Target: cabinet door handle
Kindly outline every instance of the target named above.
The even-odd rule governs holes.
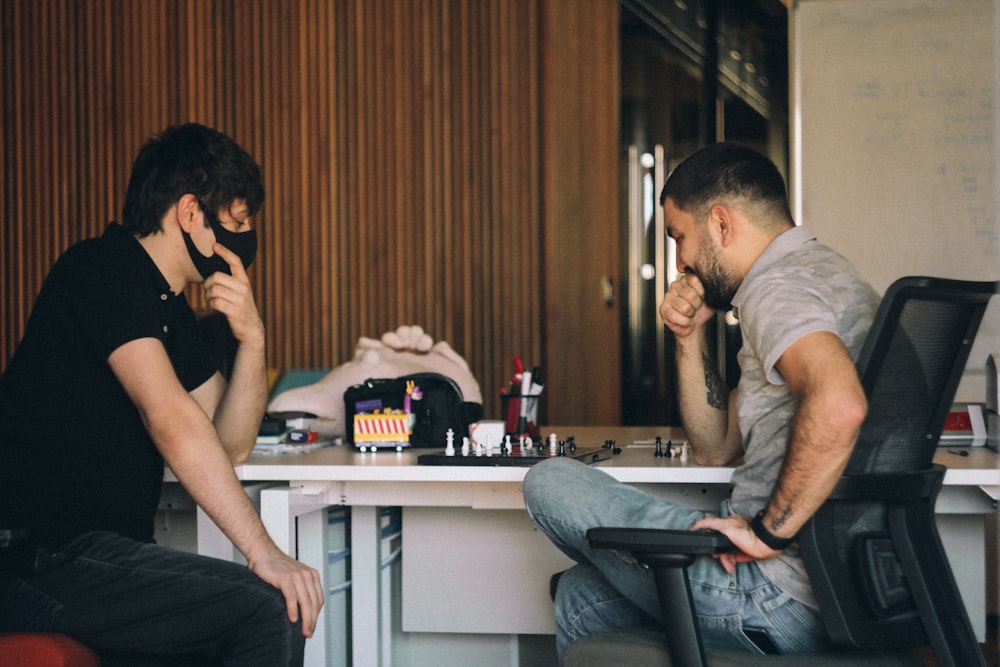
[[[611,276],[603,276],[601,279],[601,288],[602,300],[605,307],[610,308],[614,306],[614,283]]]

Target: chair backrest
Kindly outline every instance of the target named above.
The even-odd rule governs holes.
[[[967,618],[936,529],[933,506],[945,470],[931,462],[989,298],[1000,290],[1000,282],[977,282],[911,277],[898,280],[887,290],[856,365],[869,402],[869,410],[841,484],[800,535],[804,559],[828,630],[836,641],[853,647],[873,649],[923,645],[931,641],[938,655],[963,650],[968,643],[978,652]],[[951,664],[977,664],[962,658]]]
[[[869,402],[869,409],[846,474],[925,470],[930,465],[987,304],[1000,283],[909,277],[894,282],[885,294],[857,363],[859,374]]]

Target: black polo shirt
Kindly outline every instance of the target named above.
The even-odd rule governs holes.
[[[141,541],[153,541],[153,520],[161,488],[164,462],[146,430],[137,410],[108,366],[108,356],[122,344],[141,338],[160,339],[183,386],[190,391],[207,381],[217,368],[197,342],[195,317],[183,294],[175,295],[137,239],[113,222],[101,238],[82,241],[65,252],[50,272],[35,303],[24,336],[0,382],[0,528],[26,528],[53,548],[91,530],[104,529]]]

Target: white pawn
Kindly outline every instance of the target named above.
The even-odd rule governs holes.
[[[454,434],[453,429],[449,428],[446,433],[446,443],[445,454],[448,456],[455,456],[454,438]]]

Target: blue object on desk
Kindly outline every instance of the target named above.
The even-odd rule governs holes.
[[[293,389],[314,384],[329,373],[329,369],[290,369],[283,372],[276,383],[271,393],[272,398],[277,396],[281,393]]]

